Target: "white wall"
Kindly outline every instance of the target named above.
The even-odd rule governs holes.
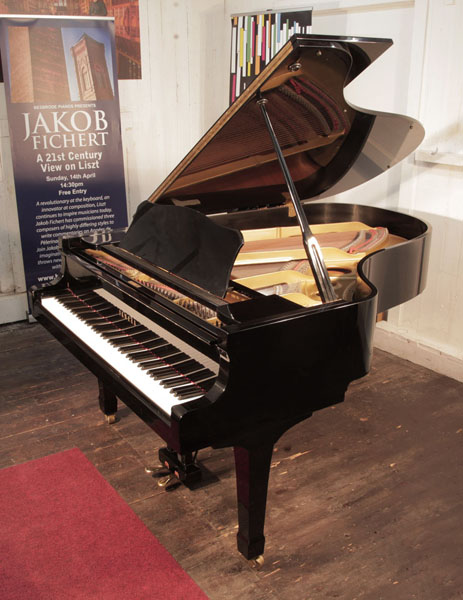
[[[143,80],[120,82],[121,116],[127,188],[130,214],[146,198],[227,106],[229,57],[230,14],[255,10],[314,6],[313,33],[386,37],[392,37],[395,45],[346,91],[353,104],[380,110],[407,113],[421,120],[429,133],[419,153],[372,182],[335,199],[413,212],[431,223],[434,229],[428,289],[421,296],[402,307],[390,311],[389,320],[378,328],[377,342],[380,346],[463,380],[463,197],[463,168],[457,164],[463,164],[462,134],[463,42],[460,33],[463,22],[463,0],[400,0],[381,2],[366,0],[313,1],[283,0],[140,0]],[[0,89],[0,322],[24,318],[24,289],[13,187],[4,95]],[[451,161],[453,165],[425,161]]]
[[[410,91],[410,102],[425,126],[427,135],[413,162],[409,161],[403,168],[398,210],[411,211],[431,224],[433,233],[427,289],[422,295],[403,306],[391,311],[388,323],[382,326],[376,339],[382,347],[463,381],[463,71],[461,63],[463,52],[463,0],[431,0],[417,4],[415,19],[415,29],[421,28],[421,39],[416,40],[411,63],[413,76]]]

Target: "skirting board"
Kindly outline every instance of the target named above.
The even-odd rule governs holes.
[[[463,381],[463,360],[459,359],[433,348],[401,336],[396,333],[388,331],[377,326],[374,339],[374,346],[380,349],[419,365],[459,381]]]
[[[28,308],[27,301],[27,296],[25,292],[18,294],[0,294],[0,324],[5,324],[25,320],[27,319],[27,312]]]

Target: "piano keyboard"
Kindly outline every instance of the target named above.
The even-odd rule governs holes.
[[[41,299],[42,306],[62,323],[157,406],[170,416],[173,406],[198,398],[203,396],[212,385],[218,372],[218,364],[156,324],[134,309],[103,289],[77,293],[67,289],[52,297],[45,297]]]

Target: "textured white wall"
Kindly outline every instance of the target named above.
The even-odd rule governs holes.
[[[430,222],[434,229],[428,288],[420,297],[390,312],[388,322],[379,326],[377,341],[380,346],[458,378],[463,378],[463,168],[420,159],[463,161],[462,134],[463,70],[461,66],[463,39],[460,32],[463,21],[463,0],[400,0],[381,2],[366,0],[312,1],[288,0],[140,0],[143,80],[120,82],[121,117],[127,189],[130,213],[147,197],[227,106],[229,57],[230,14],[257,10],[314,6],[313,33],[386,37],[394,39],[394,46],[364,75],[347,90],[348,99],[357,105],[380,110],[405,113],[421,119],[428,133],[417,162],[414,157],[371,182],[335,199],[413,212]],[[4,97],[0,89],[0,322],[24,318],[24,288]]]
[[[463,381],[463,71],[461,63],[463,52],[463,0],[432,0],[416,4],[415,29],[421,29],[422,38],[416,41],[412,55],[412,71],[410,101],[417,110],[417,116],[425,126],[427,135],[420,149],[415,155],[415,161],[408,161],[402,171],[402,184],[400,190],[399,210],[412,212],[431,224],[433,233],[427,289],[422,295],[403,306],[391,311],[388,322],[381,326],[377,339],[382,347]]]

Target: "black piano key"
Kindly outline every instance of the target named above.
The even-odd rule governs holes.
[[[196,389],[187,391],[185,391],[181,394],[176,394],[176,395],[179,399],[183,401],[188,400],[188,399],[202,396],[205,392],[201,389],[197,388]]]
[[[168,389],[172,389],[181,385],[186,385],[190,383],[190,381],[183,376],[175,376],[168,378],[164,379],[160,382],[162,386]]]
[[[216,377],[211,371],[212,375],[212,376],[207,378],[196,382],[201,388],[205,390],[205,391],[209,389],[215,381]]]
[[[153,359],[150,365],[150,362],[144,362],[139,366],[144,370],[149,370],[156,365],[164,366],[165,367],[167,363],[175,367],[179,363],[185,362],[185,361],[189,360],[189,356],[182,352],[177,352],[165,359]]]
[[[119,341],[119,345],[123,344],[127,340],[127,336],[124,332],[130,327],[134,327],[131,323],[126,320],[122,321],[117,321],[117,328],[115,332],[109,333],[105,336],[108,342],[112,343],[113,340],[114,342],[113,346],[117,347]],[[121,341],[122,338],[122,343]]]
[[[59,302],[70,310],[74,311],[74,309],[77,309],[81,307],[85,307],[85,304],[81,301],[72,297],[64,299],[58,299]]]
[[[95,299],[100,298],[98,299],[103,300],[103,298],[102,298],[96,294],[92,293],[94,294],[79,295],[81,294],[69,294],[66,296],[58,297],[59,301],[74,300],[79,301],[83,303],[89,301],[95,301]],[[110,304],[109,302],[108,305]]]
[[[130,327],[124,328],[124,332],[126,336],[129,336],[134,334],[135,333],[141,333],[144,331],[146,331],[146,327],[143,327],[143,325],[134,325],[128,321]]]
[[[81,292],[74,294],[77,296],[82,299],[96,297],[100,297],[95,291],[91,290],[90,290],[86,292]]]
[[[102,304],[90,304],[89,307],[90,308],[100,314],[108,315],[109,313],[110,307],[108,307]],[[115,309],[111,314],[113,317],[120,316],[119,310]]]
[[[157,381],[169,376],[175,377],[174,376],[178,375],[178,371],[174,367],[165,365],[165,367],[157,368],[149,370],[148,372],[153,379]]]
[[[94,331],[98,333],[113,332],[117,330],[117,327],[113,324],[109,322],[105,321],[101,322],[93,323],[86,323],[91,326]]]
[[[214,376],[213,372],[206,368],[203,368],[199,371],[197,371],[188,375],[188,379],[195,382],[195,383],[199,383],[208,379]]]
[[[207,380],[215,375],[208,369],[202,368],[202,365],[198,365],[199,369],[181,376],[177,377],[173,379],[167,379],[161,382],[162,386],[168,388],[173,388],[184,383],[192,383],[190,382],[198,383]]]
[[[199,387],[195,385],[184,385],[186,386],[179,387],[171,390],[173,394],[177,397],[182,400],[186,399],[190,397],[197,396],[204,394],[203,390]]]
[[[115,317],[119,315],[117,309],[113,308],[105,308],[98,311],[94,309],[84,305],[83,307],[77,308],[73,310],[74,314],[84,319],[86,315],[92,316],[93,315],[97,315],[102,316],[109,319]]]
[[[84,302],[92,306],[99,305],[108,307],[112,306],[115,307],[112,304],[102,297],[96,294],[95,293],[94,297],[85,299]]]
[[[187,368],[182,368],[180,365],[178,369],[179,375],[174,380],[170,379],[166,379],[161,381],[161,385],[167,388],[171,388],[175,387],[184,383],[188,383],[192,381],[197,381],[196,376],[200,373],[206,371],[201,377],[205,377],[207,375],[207,370],[204,369],[202,365],[194,361],[195,364]]]
[[[87,307],[83,307],[81,308],[77,308],[72,310],[73,314],[83,321],[85,322],[87,318],[91,318],[97,315],[96,311],[92,311]]]
[[[140,362],[138,361],[143,360],[144,356],[151,356],[152,359],[162,358],[166,358],[177,354],[178,350],[172,346],[166,345],[161,348],[151,349],[145,349],[143,345],[139,345],[135,346],[128,347],[123,353],[126,357],[135,363]]]
[[[69,289],[66,288],[60,291],[57,291],[53,293],[53,297],[58,300],[62,299],[60,298],[65,298],[69,297],[73,295]]]
[[[154,358],[157,357],[164,358],[177,352],[179,350],[170,345],[166,345],[161,348],[149,349],[144,350],[143,347],[140,348],[136,351],[126,352],[125,354],[128,358],[134,362],[141,360],[143,360],[146,356]]]
[[[77,297],[77,298],[82,304],[91,305],[99,303],[105,303],[107,307],[108,306],[113,306],[113,305],[102,298],[95,294],[95,295],[91,296],[81,297]]]
[[[170,344],[165,340],[161,338],[159,338],[152,341],[148,341],[142,344],[143,348],[149,349],[155,351],[168,345]],[[129,347],[126,351],[130,351]],[[136,338],[132,341],[137,341]]]
[[[140,332],[142,333],[132,335],[131,337],[137,341],[137,342],[145,344],[149,342],[155,342],[161,340],[161,338],[156,334],[148,329],[144,332]]]
[[[139,347],[136,352],[128,353],[124,353],[128,359],[129,358],[132,361],[136,363],[141,362],[146,359],[151,360],[155,356],[151,350],[141,350]]]
[[[181,373],[184,374],[191,371],[192,369],[195,370],[201,368],[201,366],[196,360],[192,359],[189,356],[188,360],[182,362],[182,363],[175,365],[176,369],[177,369],[177,373]]]
[[[140,368],[146,371],[148,371],[155,368],[155,367],[159,367],[161,368],[166,366],[166,362],[164,359],[152,357],[151,361],[150,359],[143,361],[139,363],[138,364]]]
[[[113,325],[115,329],[121,330],[122,328],[127,326],[127,321],[121,317],[117,317],[109,319],[105,317],[103,317],[96,315],[95,317],[91,317],[86,319],[86,323],[91,327],[96,329],[99,325],[108,324]]]
[[[182,374],[186,375],[190,379],[194,378],[192,376],[204,371],[204,366],[199,363],[195,361],[193,361],[197,364],[191,366],[187,368],[180,367],[179,370],[180,370]]]
[[[169,344],[169,345],[154,349],[152,351],[154,355],[164,359],[168,362],[170,357],[178,353],[179,349],[175,347]]]
[[[114,340],[120,351],[126,354],[140,350],[147,349],[152,349],[166,345],[168,342],[162,341],[157,337],[152,338],[156,335],[151,333],[148,329],[138,334],[130,335],[132,334],[127,335],[122,346],[119,339]]]
[[[164,341],[160,344],[158,340],[154,340],[153,342],[140,342],[130,336],[131,335],[125,337],[122,345],[119,340],[115,339],[115,344],[118,345],[118,350],[127,355],[131,353],[137,352],[143,350],[153,350],[159,347],[165,346],[168,343]]]
[[[173,351],[178,351],[165,341],[161,344],[142,343],[138,343],[134,341],[133,345],[129,343],[126,346],[118,348],[131,359],[133,354],[140,351],[147,350],[151,351],[153,355],[159,356],[160,354],[166,350]]]
[[[88,316],[85,318],[85,322],[91,325],[92,323],[103,322],[113,322],[113,319],[109,319],[105,316],[101,315],[97,312],[96,312],[92,315]]]
[[[173,368],[175,369],[175,366],[171,365],[170,362],[171,356],[175,356],[175,353],[166,357],[159,357],[159,358],[154,355],[153,354],[152,359],[146,359],[136,363],[141,368],[146,371],[155,373],[156,369]]]

